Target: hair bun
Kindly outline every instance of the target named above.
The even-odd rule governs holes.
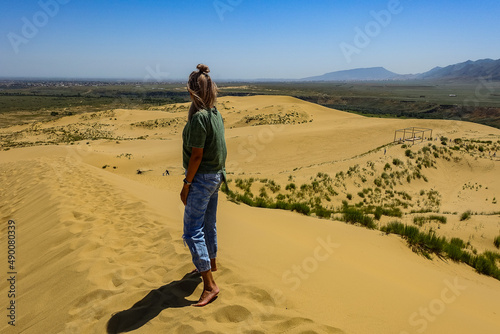
[[[203,64],[199,64],[197,65],[197,69],[198,69],[200,73],[209,73],[210,71],[209,67]]]

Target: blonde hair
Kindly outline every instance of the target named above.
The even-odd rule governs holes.
[[[193,71],[190,75],[187,85],[187,89],[191,96],[192,103],[189,112],[188,119],[191,119],[192,115],[198,111],[203,109],[210,110],[215,104],[218,91],[217,85],[213,82],[208,74],[210,71],[207,65],[199,64],[197,66],[198,71]]]

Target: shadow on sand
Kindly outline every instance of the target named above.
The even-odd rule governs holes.
[[[169,308],[176,308],[189,306],[195,303],[195,301],[189,301],[185,298],[190,296],[202,281],[199,273],[188,273],[180,280],[172,282],[148,293],[144,298],[133,305],[130,309],[119,312],[113,315],[107,324],[107,333],[111,334],[127,332],[138,329],[155,317],[163,310]]]

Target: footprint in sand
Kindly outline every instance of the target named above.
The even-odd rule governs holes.
[[[101,289],[97,289],[95,290],[90,292],[81,297],[75,305],[76,308],[79,308],[84,307],[90,303],[93,303],[106,299],[111,296],[115,294],[117,292]],[[73,313],[74,312],[78,310],[73,309]]]
[[[75,234],[79,234],[86,230],[91,229],[93,224],[89,222],[83,222],[68,220],[70,221],[65,221],[62,223],[63,225],[70,233]]]
[[[275,325],[272,332],[283,332],[295,334],[301,334],[305,333],[316,334],[324,334],[345,333],[341,330],[330,326],[325,325],[321,325],[316,323],[310,319],[306,318],[299,317],[296,317],[283,321]]]
[[[197,334],[197,331],[192,327],[188,325],[182,325],[178,327],[173,331],[173,333],[178,334]]]
[[[76,211],[73,211],[73,215],[75,219],[80,219],[83,215],[84,217],[84,214],[80,212]]]
[[[244,321],[251,316],[251,312],[246,308],[242,306],[238,305],[234,305],[230,306],[225,306],[218,309],[214,314],[214,318],[217,322],[222,323],[236,323]]]

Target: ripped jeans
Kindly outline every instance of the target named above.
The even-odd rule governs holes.
[[[210,260],[216,258],[217,250],[216,211],[217,213],[218,191],[224,176],[220,174],[196,174],[191,184],[184,213],[184,231],[183,238],[190,250],[193,262],[199,272],[204,272],[211,269]]]

